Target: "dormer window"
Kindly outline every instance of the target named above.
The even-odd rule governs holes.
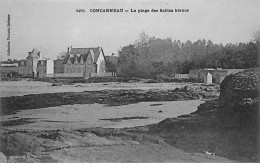
[[[87,62],[90,66],[92,63],[90,54],[87,59]]]

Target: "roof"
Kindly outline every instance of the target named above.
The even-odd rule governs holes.
[[[111,62],[113,64],[117,64],[118,62],[118,57],[116,56],[105,56],[105,60],[108,62]]]
[[[86,60],[88,58],[86,57],[90,54],[91,55],[94,62],[95,64],[97,61],[101,51],[103,52],[103,51],[101,47],[92,47],[90,48],[71,48],[71,49],[64,60],[64,63],[66,63],[69,58],[70,58],[71,62],[73,63],[77,57],[78,59],[79,61],[82,56],[85,63]],[[78,58],[77,55],[77,54],[81,54],[80,58],[79,56]],[[72,57],[70,57],[70,55],[71,54],[75,55]]]
[[[18,63],[19,64],[21,62],[23,62],[25,67],[26,65],[27,67],[27,60],[25,59],[21,59],[23,60],[19,60]],[[19,66],[19,65],[18,64],[18,66]]]
[[[22,60],[18,60],[18,62],[23,61],[28,61],[25,59],[20,59]]]
[[[18,63],[6,64],[1,63],[0,66],[3,67],[10,67],[10,66],[14,67],[18,67]]]
[[[40,57],[40,51],[36,50],[38,49],[34,49],[30,52],[29,53],[28,57],[38,57],[36,58]]]

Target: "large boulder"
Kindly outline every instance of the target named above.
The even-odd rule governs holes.
[[[0,154],[0,163],[7,163],[7,158],[1,151]]]
[[[232,119],[244,121],[243,123],[254,120],[258,121],[259,95],[258,96],[259,90],[260,68],[254,68],[252,69],[248,69],[244,71],[240,72],[236,74],[227,76],[223,81],[220,86],[220,98],[219,96],[220,105],[222,112],[223,119],[230,120]]]

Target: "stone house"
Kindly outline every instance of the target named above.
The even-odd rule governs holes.
[[[54,71],[54,62],[53,60],[45,59],[43,60],[39,60],[37,66],[37,77],[40,78],[49,77],[53,77]]]
[[[26,59],[21,59],[23,60],[19,60],[18,63],[18,74],[22,76],[29,76],[29,72],[30,74],[29,69],[27,66],[28,66],[27,61]]]
[[[54,73],[64,73],[64,63],[63,65],[64,60],[62,59],[56,59],[58,60],[54,60]]]
[[[42,59],[41,53],[36,49],[33,49],[30,53],[29,51],[27,58],[22,60],[18,61],[18,73],[23,76],[34,77],[36,77],[37,69],[38,60]]]
[[[105,73],[106,71],[106,63],[104,53],[102,48],[101,47],[89,48],[75,48],[69,47],[67,53],[67,55],[63,62],[64,68],[64,73],[81,73],[86,77],[90,77],[92,72],[93,73]]]

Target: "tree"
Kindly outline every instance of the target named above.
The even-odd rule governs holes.
[[[259,65],[256,60],[259,55],[259,51],[257,55],[257,47],[259,50],[259,40],[260,33],[256,33],[255,42],[233,44],[229,43],[225,45],[221,44],[215,44],[210,40],[200,39],[194,42],[190,41],[182,42],[178,40],[173,40],[170,38],[162,39],[148,36],[143,31],[133,45],[129,45],[124,47],[119,50],[119,66],[118,64],[119,73],[123,76],[146,77],[154,77],[155,75],[162,74],[170,75],[176,73],[182,73],[180,74],[188,73],[191,69],[214,68],[222,67],[223,68],[247,68],[258,67]]]
[[[253,35],[253,41],[256,42],[258,41],[259,43],[260,39],[260,30],[258,31],[256,31]]]
[[[67,52],[65,51],[60,52],[57,56],[56,59],[63,59],[67,56]]]

